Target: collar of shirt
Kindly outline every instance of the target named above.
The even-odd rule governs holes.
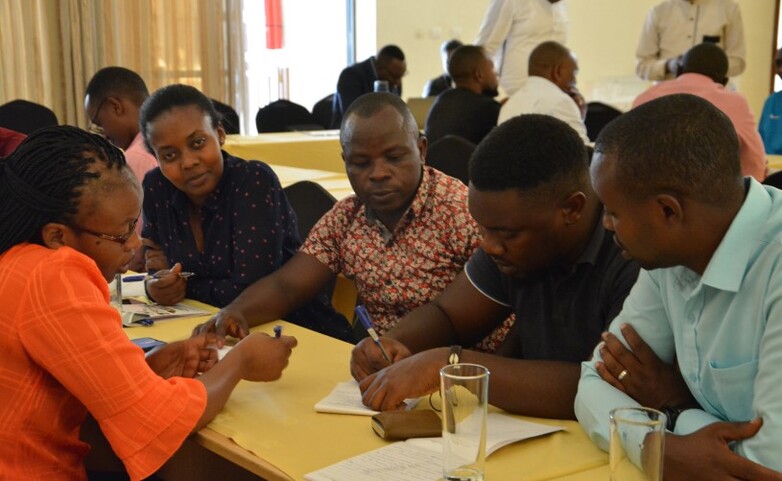
[[[430,189],[434,184],[434,176],[439,175],[435,173],[433,168],[424,166],[422,170],[421,180],[413,200],[401,217],[393,232],[388,229],[368,206],[364,203],[365,215],[368,221],[378,226],[381,231],[381,235],[387,244],[393,240],[394,234],[421,214],[430,196]]]
[[[584,264],[597,265],[598,257],[602,248],[606,234],[606,231],[599,219],[592,233],[588,243],[585,248],[578,257],[572,264],[564,265],[559,265],[551,269],[551,271],[555,278],[563,277],[567,277],[575,273],[580,265]]]
[[[743,205],[735,217],[708,264],[700,281],[703,284],[725,291],[738,292],[744,279],[746,270],[752,265],[749,259],[756,250],[759,242],[767,242],[758,237],[759,233],[765,232],[764,225],[769,216],[772,205],[771,197],[764,187],[752,178],[747,177],[743,180],[748,188]]]

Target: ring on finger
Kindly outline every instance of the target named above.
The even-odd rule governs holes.
[[[619,374],[617,377],[618,380],[621,381],[629,374],[627,370],[628,369],[623,369]]]

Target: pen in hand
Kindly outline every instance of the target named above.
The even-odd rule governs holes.
[[[379,348],[385,360],[390,364],[392,364],[391,359],[381,342],[379,336],[375,330],[374,330],[372,322],[366,309],[363,305],[357,305],[355,309],[358,318],[362,325],[367,331],[373,341]]]
[[[123,282],[133,282],[144,281],[148,279],[157,279],[161,277],[157,272],[154,274],[146,274],[132,275],[123,277]],[[180,272],[178,276],[182,278],[186,278],[196,275],[192,272]]]

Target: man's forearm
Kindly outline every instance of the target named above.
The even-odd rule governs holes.
[[[446,346],[454,343],[458,343],[457,334],[447,316],[433,301],[414,310],[400,320],[386,335],[401,342],[413,353],[419,352],[436,347]]]
[[[480,364],[488,368],[490,372],[489,400],[491,404],[512,413],[538,417],[562,419],[576,419],[573,407],[580,374],[580,364],[557,361],[537,361],[506,358],[490,354],[464,350],[461,355],[460,362]]]

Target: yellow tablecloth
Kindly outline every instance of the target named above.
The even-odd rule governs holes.
[[[369,417],[315,413],[313,405],[328,394],[337,382],[350,379],[349,367],[350,345],[291,324],[280,322],[284,327],[284,333],[297,336],[299,343],[281,380],[271,383],[240,382],[223,410],[201,434],[199,442],[212,449],[209,443],[222,436],[231,439],[244,449],[223,448],[226,452],[216,452],[269,480],[302,480],[304,474],[387,444],[372,432]],[[525,418],[537,422],[564,426],[565,431],[511,445],[500,450],[487,459],[486,477],[493,481],[539,480],[554,479],[600,468],[607,464],[607,455],[593,446],[576,422]],[[149,337],[170,341],[185,337],[194,325],[207,318],[163,321],[149,328],[135,327],[127,330],[130,338]],[[256,328],[271,334],[272,323]],[[564,479],[598,479],[570,477]]]
[[[345,171],[338,173],[326,170],[312,169],[274,164],[268,164],[278,177],[283,188],[294,183],[307,180],[315,182],[320,185],[338,200],[342,199],[353,194],[353,191]]]
[[[311,169],[316,169],[340,173],[344,173],[344,164],[341,157],[341,148],[339,144],[338,131],[314,131],[310,132],[295,132],[273,133],[254,135],[228,135],[223,148],[231,154],[246,160],[259,160],[272,164]]]

